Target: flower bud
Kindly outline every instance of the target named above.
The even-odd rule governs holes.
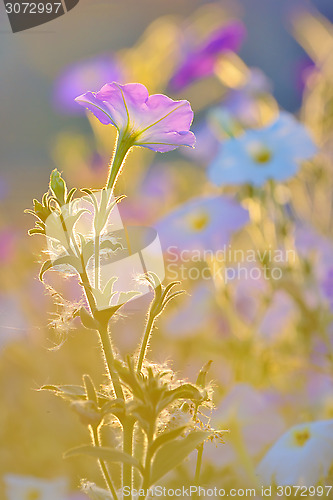
[[[51,174],[50,179],[50,188],[61,206],[65,205],[66,203],[67,191],[66,183],[57,169],[54,169]]]

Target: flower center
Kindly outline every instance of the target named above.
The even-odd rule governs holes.
[[[199,232],[205,229],[208,225],[210,221],[210,216],[206,213],[202,212],[202,213],[195,214],[190,217],[189,223],[192,230],[196,232]]]
[[[297,447],[303,447],[311,437],[311,434],[308,428],[303,429],[298,431],[295,431],[293,435],[294,443]]]
[[[270,162],[272,158],[272,151],[269,150],[266,146],[262,144],[254,143],[249,146],[249,153],[252,158],[257,164],[262,165],[266,164]]]
[[[41,498],[41,491],[34,488],[33,489],[29,489],[27,493],[26,500],[40,500]]]
[[[260,151],[254,156],[255,161],[260,164],[267,163],[270,161],[272,156],[270,151],[266,149],[264,149]]]

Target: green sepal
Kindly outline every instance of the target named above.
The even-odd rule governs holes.
[[[89,314],[87,310],[83,307],[81,307],[79,314],[82,323],[85,328],[92,330],[98,330],[100,325],[99,324],[99,323],[94,317]]]

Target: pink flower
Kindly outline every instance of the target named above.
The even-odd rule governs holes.
[[[89,110],[104,124],[111,124],[117,128],[121,139],[126,141],[131,146],[142,146],[157,152],[165,152],[173,150],[182,145],[193,147],[195,143],[195,137],[190,128],[193,118],[193,113],[189,102],[184,100],[174,101],[165,95],[159,94],[149,95],[145,86],[137,83],[122,85],[114,82],[104,85],[99,92],[88,92],[78,97],[76,101]]]

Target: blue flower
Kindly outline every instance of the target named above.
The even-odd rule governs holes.
[[[156,226],[158,232],[164,249],[172,246],[177,248],[180,252],[184,250],[189,252],[198,250],[200,251],[209,250],[216,252],[229,242],[232,233],[242,228],[249,220],[248,212],[235,201],[232,198],[219,196],[217,197],[200,197],[192,200],[177,208],[160,221]]]
[[[222,143],[218,154],[208,168],[209,179],[216,185],[249,183],[255,186],[262,186],[267,180],[272,179],[279,181],[283,181],[295,175],[301,161],[311,158],[316,152],[316,148],[307,130],[288,113],[282,112],[274,123],[267,127],[255,130],[249,130],[239,137],[232,138]]]

